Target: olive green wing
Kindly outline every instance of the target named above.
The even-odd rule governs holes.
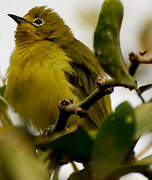
[[[98,76],[102,76],[102,77],[106,76],[103,71],[103,70],[99,64],[92,51],[87,48],[84,44],[79,41],[75,39],[74,39],[72,43],[70,45],[62,47],[67,54],[72,60],[72,66],[74,70],[74,72],[71,76],[70,74],[66,77],[68,77],[70,82],[80,91],[79,98],[83,99],[87,96],[94,90],[96,86],[95,81]],[[111,111],[111,102],[109,96],[105,96],[104,98],[93,105],[89,110],[88,115],[88,119],[95,124],[93,125],[97,127],[99,126],[99,125]]]

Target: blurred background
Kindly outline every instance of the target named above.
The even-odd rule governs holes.
[[[70,26],[76,38],[77,38],[84,43],[90,48],[93,49],[93,36],[99,14],[103,0],[44,0],[25,0],[6,0],[1,2],[0,9],[0,20],[1,24],[0,29],[0,73],[2,77],[5,75],[9,62],[10,57],[15,45],[14,40],[14,32],[16,28],[16,25],[12,19],[7,16],[8,13],[14,14],[19,16],[23,16],[30,9],[35,6],[45,5],[55,10],[64,20],[66,24]],[[129,64],[128,55],[131,51],[136,52],[146,50],[152,50],[152,0],[122,0],[124,7],[124,17],[121,32],[121,47],[123,55],[128,66]],[[128,90],[124,88],[115,88],[115,89],[111,96],[112,100],[112,105],[113,109],[119,104],[123,101],[129,101],[134,107],[140,104],[141,100],[137,97],[136,93]],[[140,86],[145,84],[152,83],[152,65],[143,65],[139,67],[135,77],[137,81]],[[143,147],[152,142],[151,133],[142,137],[136,148],[136,153],[139,153]],[[143,180],[147,179],[142,176],[137,174],[132,174],[122,178],[122,180],[132,180],[134,179]],[[64,178],[68,176],[72,169],[70,165],[69,165],[62,169],[61,175],[61,179],[64,180]],[[145,100],[149,100],[152,96],[152,90],[148,90],[150,91],[145,92],[143,96]],[[148,154],[152,152],[150,149],[147,153]]]

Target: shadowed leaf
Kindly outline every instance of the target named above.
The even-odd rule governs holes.
[[[65,155],[72,160],[79,161],[77,162],[82,162],[89,161],[91,156],[92,149],[94,142],[93,138],[83,129],[80,127],[79,127],[65,134],[61,133],[57,133],[60,134],[52,139],[46,141],[48,142],[43,142],[38,145],[38,147],[43,148],[49,149],[50,148],[54,150],[55,152],[60,154]]]
[[[7,179],[14,180],[49,180],[49,174],[48,172],[43,165],[37,159],[35,155],[34,144],[33,146],[31,138],[27,133],[24,128],[10,128],[6,129],[2,128],[4,129],[0,129],[0,174],[1,180],[9,180]]]
[[[111,114],[103,123],[101,127],[98,132],[97,136],[93,153],[92,163],[93,165],[93,172],[97,180],[99,179],[99,180],[104,178],[115,169],[117,169],[124,160],[126,156],[127,156],[132,145],[134,133],[135,131],[135,123],[134,119],[135,119],[133,108],[126,102],[117,107],[116,112]]]
[[[8,105],[6,101],[4,100],[5,99],[0,96],[0,115],[5,114],[6,113],[8,109]]]

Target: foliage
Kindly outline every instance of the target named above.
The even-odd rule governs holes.
[[[65,129],[61,131],[52,133],[47,128],[47,131],[40,135],[36,135],[30,132],[25,125],[21,127],[13,125],[13,118],[9,115],[8,111],[10,107],[2,97],[5,88],[5,84],[0,90],[1,95],[0,100],[0,118],[1,122],[0,137],[0,174],[1,180],[13,179],[14,180],[31,180],[35,179],[40,180],[48,180],[51,174],[55,171],[53,179],[58,179],[59,170],[62,165],[74,161],[82,163],[84,165],[84,169],[80,171],[74,171],[68,180],[92,179],[93,180],[115,180],[126,174],[133,172],[137,172],[141,173],[150,179],[152,176],[152,170],[149,168],[152,163],[152,155],[142,160],[137,160],[134,155],[134,148],[139,138],[145,133],[152,131],[152,110],[152,102],[148,102],[134,108],[127,102],[124,102],[117,107],[115,111],[110,114],[103,122],[98,129],[91,130],[78,126],[74,126],[69,129]],[[102,65],[111,78],[110,84],[108,84],[108,88],[120,85],[126,87],[133,88],[137,90],[137,86],[133,77],[129,73],[122,56],[119,41],[119,34],[121,26],[121,22],[123,17],[123,7],[119,0],[105,0],[99,18],[98,24],[96,29],[94,42],[95,52]]]

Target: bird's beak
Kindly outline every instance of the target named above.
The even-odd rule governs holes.
[[[8,16],[10,16],[17,24],[24,23],[28,23],[28,21],[23,18],[12,14],[8,14]]]

